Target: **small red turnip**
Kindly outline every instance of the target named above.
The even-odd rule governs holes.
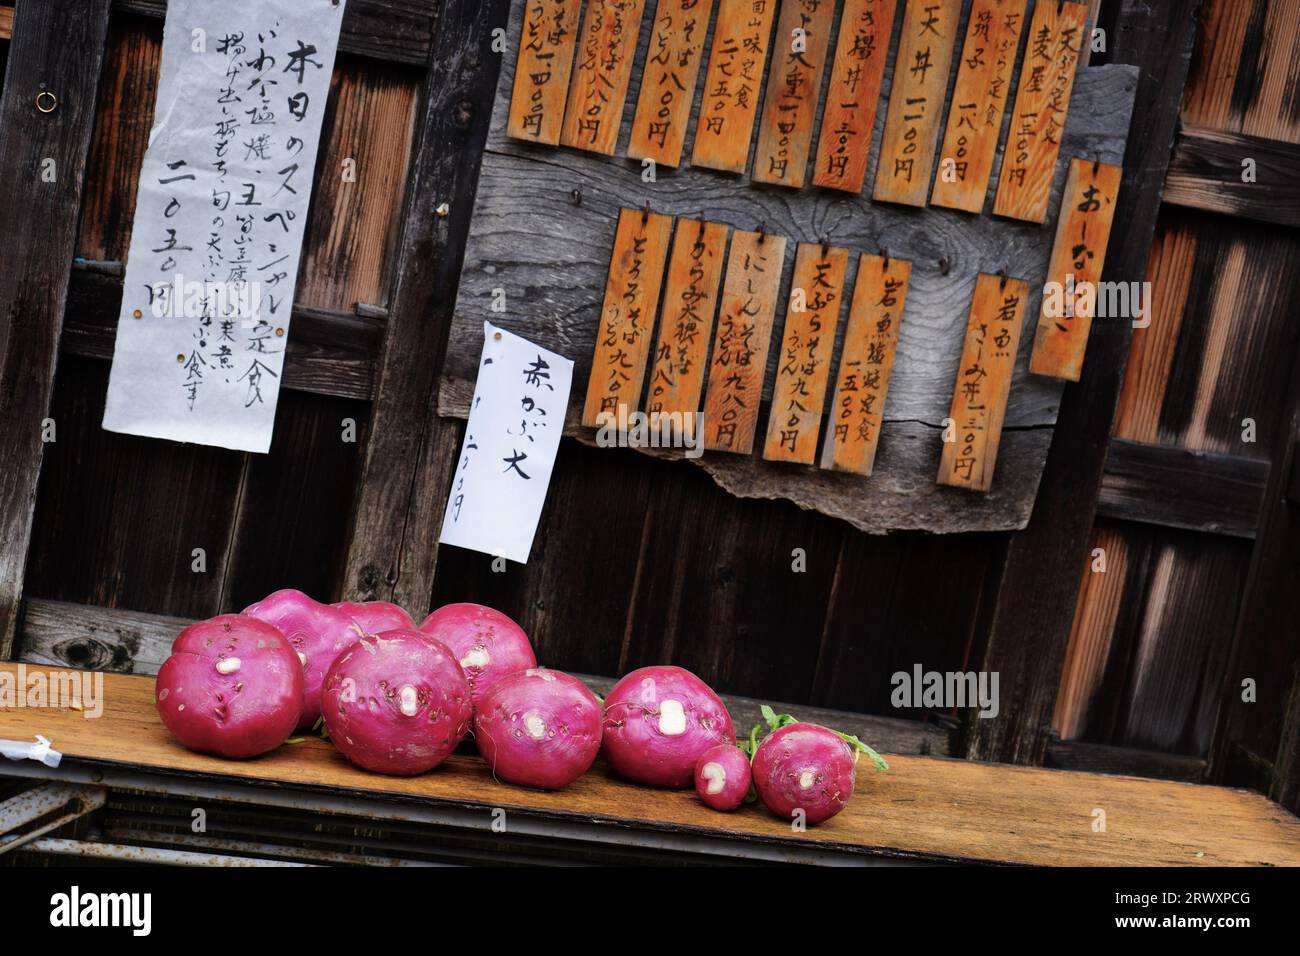
[[[753,749],[752,770],[754,787],[760,800],[776,816],[789,820],[801,820],[810,826],[832,818],[845,807],[855,792],[857,753],[867,753],[879,771],[889,767],[877,753],[858,739],[815,724],[799,722],[789,715],[777,715],[765,705],[762,710],[772,732]],[[758,730],[756,726],[750,741],[756,740]]]
[[[284,635],[302,662],[304,674],[304,703],[300,729],[310,729],[321,716],[320,695],[325,673],[338,654],[364,634],[350,616],[335,607],[317,602],[302,592],[294,589],[282,589],[243,610],[243,614],[258,619],[275,627]]]
[[[602,729],[602,709],[595,695],[580,681],[566,673],[540,668],[531,668],[501,677],[479,698],[474,717],[475,739],[479,751],[498,778],[514,784],[552,790],[564,788],[589,770],[599,751]]]
[[[476,705],[496,682],[509,675],[536,666],[537,662],[533,649],[523,629],[505,614],[485,606],[471,603],[456,603],[434,610],[420,626],[420,630],[445,644],[452,652],[465,673]]]
[[[615,772],[632,781],[653,786],[679,788],[692,786],[696,764],[702,752],[720,743],[735,743],[733,721],[719,697],[697,675],[675,666],[649,666],[627,673],[606,697],[602,750]]]
[[[322,715],[331,740],[348,759],[365,769],[392,775],[415,775],[434,768],[453,751],[468,731],[471,712],[469,688],[463,673],[448,648],[413,629],[397,629],[361,638],[342,652],[329,668],[322,688]]]
[[[171,656],[162,664],[156,679],[156,707],[165,726],[184,746],[195,751],[235,758],[255,757],[282,744],[298,725],[303,706],[304,670],[293,648],[276,628],[257,619],[240,615],[223,615],[187,626],[174,640]]]
[[[748,793],[751,782],[751,769],[749,759],[741,749],[733,744],[720,744],[705,751],[698,759],[695,770],[695,788],[702,801],[711,808],[722,811],[732,811],[739,807]]]
[[[331,605],[353,619],[361,628],[365,634],[377,634],[388,630],[403,629],[413,629],[415,625],[408,613],[400,607],[392,603],[383,601],[370,601],[368,602],[341,602]]]

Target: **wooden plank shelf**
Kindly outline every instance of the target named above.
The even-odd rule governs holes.
[[[399,803],[461,809],[490,831],[495,807],[520,816],[736,843],[738,855],[754,843],[783,849],[792,860],[802,853],[835,854],[847,862],[881,860],[1067,865],[1300,865],[1300,820],[1260,795],[1216,787],[922,757],[891,756],[891,771],[877,774],[862,766],[857,794],[845,810],[831,821],[798,834],[755,805],[727,815],[709,810],[690,792],[638,788],[614,778],[602,764],[561,793],[540,792],[501,784],[478,757],[456,754],[433,772],[412,778],[383,777],[352,766],[328,742],[312,737],[251,761],[229,761],[188,752],[172,739],[155,714],[151,677],[104,674],[102,715],[88,720],[87,711],[53,707],[0,709],[0,739],[29,739],[41,733],[65,756],[60,770],[130,771],[226,784],[358,797],[381,803]],[[16,682],[16,664],[2,664],[0,672]],[[1094,830],[1097,809],[1105,811],[1105,830]]]

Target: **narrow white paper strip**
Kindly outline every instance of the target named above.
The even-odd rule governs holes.
[[[466,433],[450,492],[439,541],[526,564],[548,488],[564,424],[572,379],[573,362],[485,321],[485,339]]]
[[[103,427],[110,431],[259,452],[270,444],[320,135],[344,7],[342,0],[168,0],[154,127],[141,171]]]

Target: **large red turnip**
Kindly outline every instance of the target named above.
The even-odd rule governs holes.
[[[304,673],[304,703],[300,728],[311,728],[321,716],[320,698],[322,685],[326,671],[341,651],[362,636],[363,632],[350,616],[335,607],[317,602],[302,592],[294,589],[283,589],[246,608],[242,613],[276,627],[290,643],[302,662]]]
[[[191,750],[235,758],[252,757],[280,746],[298,725],[303,705],[303,667],[289,643],[276,628],[257,619],[240,615],[223,615],[187,626],[174,640],[171,656],[162,664],[156,679],[156,705],[163,723],[178,740]]]
[[[331,740],[351,761],[366,769],[393,775],[415,775],[434,768],[452,752],[468,731],[471,712],[469,686],[450,650],[414,629],[398,629],[363,637],[342,652],[327,671],[322,691],[322,715]]]
[[[720,811],[731,811],[739,807],[749,792],[752,777],[749,757],[735,744],[720,744],[703,752],[696,764],[694,777],[696,792],[707,806]]]
[[[403,629],[413,629],[415,625],[409,614],[399,606],[386,601],[371,601],[367,602],[339,602],[331,606],[346,614],[359,625],[365,634],[377,634],[388,630]]]
[[[720,743],[735,743],[733,721],[719,697],[698,676],[677,666],[649,666],[628,673],[611,690],[606,699],[602,750],[613,769],[628,780],[653,786],[683,788],[692,786],[696,763],[703,752]]]
[[[420,630],[445,644],[455,656],[467,677],[476,706],[496,682],[509,675],[536,666],[537,662],[533,649],[523,629],[505,614],[485,606],[471,603],[449,604],[432,612],[420,626]]]
[[[853,796],[858,752],[867,753],[879,771],[887,768],[887,764],[876,752],[857,739],[816,724],[799,722],[789,715],[776,715],[766,706],[762,711],[773,731],[757,745],[752,758],[753,781],[758,797],[771,812],[783,819],[801,820],[808,825],[820,823],[838,814]]]
[[[602,729],[602,709],[595,695],[580,681],[562,672],[532,667],[500,678],[478,699],[474,717],[475,739],[479,751],[498,778],[514,784],[554,790],[568,786],[590,768],[599,751]]]

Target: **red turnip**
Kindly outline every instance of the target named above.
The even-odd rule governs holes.
[[[317,602],[302,592],[294,589],[283,589],[246,608],[242,613],[277,627],[301,659],[304,672],[304,703],[300,728],[311,728],[320,717],[321,687],[326,671],[342,650],[362,636],[363,632],[350,616],[337,608]]]
[[[329,668],[322,688],[322,715],[331,740],[352,762],[368,770],[394,775],[413,775],[432,769],[452,752],[468,731],[471,714],[469,687],[459,665],[446,647],[413,629],[397,629],[361,638],[342,652]]]
[[[782,819],[801,820],[810,826],[832,818],[846,806],[854,791],[858,752],[867,753],[879,771],[887,768],[887,764],[876,752],[857,739],[816,724],[799,722],[789,715],[777,715],[765,705],[761,710],[773,731],[754,748],[752,763],[753,781],[758,797],[769,810]],[[758,737],[756,727],[750,741]]]
[[[532,668],[501,677],[479,698],[474,717],[475,739],[480,753],[498,777],[510,783],[551,790],[562,789],[589,770],[599,750],[602,730],[602,709],[595,695],[580,681],[566,673],[540,668]]]
[[[695,767],[695,788],[702,801],[711,808],[722,811],[731,811],[739,807],[748,793],[751,783],[751,769],[749,759],[743,751],[732,743],[711,747],[700,756]]]
[[[732,720],[720,698],[697,676],[677,666],[649,666],[628,673],[612,689],[606,699],[602,750],[613,769],[628,780],[653,786],[680,788],[692,786],[696,763],[703,752],[716,744],[736,742]]]
[[[432,612],[420,626],[420,630],[445,644],[452,652],[466,674],[476,706],[495,683],[504,677],[538,665],[533,649],[523,629],[505,614],[488,607],[471,603],[458,603],[445,606]]]
[[[346,614],[359,625],[365,634],[378,634],[388,630],[403,629],[413,629],[415,625],[408,613],[400,607],[392,603],[383,601],[370,601],[368,602],[339,602],[331,606]]]
[[[156,705],[163,723],[178,740],[191,750],[235,758],[252,757],[273,749],[285,741],[299,723],[303,702],[304,687],[303,668],[293,648],[274,626],[243,615],[223,615],[187,626],[174,640],[171,656],[162,664],[156,679]]]

